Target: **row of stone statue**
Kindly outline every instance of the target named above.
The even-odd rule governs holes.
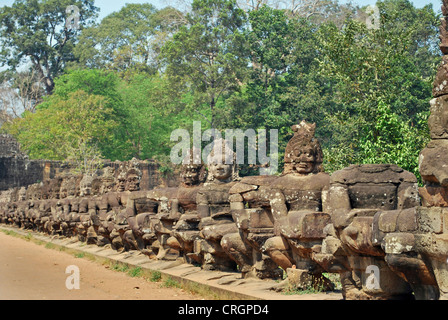
[[[340,273],[344,299],[438,299],[446,297],[448,290],[448,246],[444,246],[448,224],[448,209],[441,207],[422,207],[416,176],[394,165],[354,165],[329,175],[322,171],[323,154],[318,141],[314,136],[315,125],[303,122],[292,127],[294,134],[285,151],[284,172],[277,176],[251,176],[239,178],[236,164],[225,164],[226,156],[214,150],[229,150],[221,147],[212,150],[206,165],[189,163],[182,166],[180,186],[173,188],[157,188],[147,191],[139,190],[140,172],[137,161],[123,162],[118,172],[107,167],[96,177],[67,175],[25,188],[9,190],[0,194],[0,222],[64,237],[77,237],[82,241],[100,246],[109,246],[116,250],[139,250],[151,259],[182,260],[212,270],[232,270],[241,272],[242,277],[281,278],[285,270],[298,288],[313,286],[331,290],[334,286],[323,274],[328,273]],[[225,141],[217,140],[214,145],[225,145]],[[225,151],[233,157],[233,151]]]

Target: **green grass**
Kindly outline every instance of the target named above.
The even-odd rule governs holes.
[[[326,292],[327,292],[324,288],[324,284],[317,284],[317,286],[311,286],[313,285],[308,286],[305,288],[297,288],[293,286],[291,286],[285,289],[282,293],[282,294],[287,295],[295,295],[316,294]],[[340,281],[340,277],[339,274],[327,273],[325,273],[321,274],[332,282],[334,286],[334,290],[337,291],[342,289],[342,285]]]
[[[152,271],[150,277],[149,276],[149,281],[153,282],[157,282],[161,281],[162,276],[161,272],[157,271]]]
[[[78,252],[74,254],[75,258],[84,258],[86,256],[84,252]]]
[[[171,288],[180,288],[182,287],[180,283],[179,282],[175,280],[170,277],[167,277],[162,285],[162,287]]]
[[[10,230],[1,229],[1,231],[5,234],[10,236],[14,236],[17,237],[18,235],[19,234],[14,231]]]
[[[127,273],[130,277],[142,277],[143,273],[143,271],[141,267],[133,267],[135,268],[131,268]]]
[[[129,271],[129,266],[125,264],[116,263],[112,265],[111,270],[112,270],[120,272],[125,272],[125,273]]]
[[[55,249],[56,247],[56,245],[50,242],[49,242],[45,244],[45,248],[50,249]]]

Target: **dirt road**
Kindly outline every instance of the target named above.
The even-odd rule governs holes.
[[[124,273],[111,270],[104,266],[86,259],[78,258],[68,253],[46,248],[40,245],[21,239],[0,232],[0,300],[202,300],[203,297],[186,292],[180,289],[161,287],[161,283],[147,281],[141,278],[133,278]],[[74,277],[75,273],[66,273],[68,266],[75,266],[79,267],[80,283],[80,289],[69,290],[66,286],[67,278]]]

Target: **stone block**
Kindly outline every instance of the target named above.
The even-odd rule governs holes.
[[[440,186],[434,185],[429,185],[419,189],[419,194],[421,198],[422,202],[422,206],[427,207],[448,207],[448,192],[447,187]]]
[[[427,147],[423,149],[420,153],[419,160],[419,170],[423,180],[430,183],[439,185],[444,186],[448,186],[448,157],[446,156],[448,153],[448,140],[442,139],[436,139],[438,140],[433,140],[428,143]]]
[[[331,223],[331,218],[329,214],[321,212],[310,212],[296,211],[292,211],[288,213],[288,217],[289,223],[294,232],[299,238],[314,239],[323,239],[326,235],[324,229],[327,225]]]
[[[433,233],[438,234],[442,233],[443,229],[442,208],[437,207],[425,208],[421,207],[417,209],[417,217],[418,231],[425,233]]]
[[[250,213],[249,227],[252,228],[270,228],[274,226],[274,223],[273,218],[268,211],[261,209],[257,210],[251,210]]]
[[[378,223],[379,230],[386,233],[394,232],[396,230],[397,226],[397,222],[399,211],[397,210],[394,210],[390,211],[385,211],[380,215]]]
[[[439,97],[435,98],[430,101],[430,115],[428,121],[428,125],[432,139],[444,139],[448,138],[448,96],[444,95]],[[447,80],[445,79],[441,84],[446,84]]]
[[[324,239],[322,243],[321,252],[324,254],[330,254],[334,256],[337,256],[344,255],[341,242],[339,239],[331,236],[329,236]]]
[[[403,232],[409,232],[417,230],[417,212],[415,207],[413,208],[412,208],[401,210],[398,216],[397,223],[397,227],[398,231]]]
[[[303,290],[308,289],[313,286],[313,278],[311,274],[305,270],[289,268],[287,270],[287,276],[290,288],[298,289],[302,289]]]
[[[405,252],[410,252],[414,249],[414,245],[415,239],[413,234],[409,233],[390,233],[385,236],[383,243],[384,243],[383,247],[384,251],[388,254],[401,254]]]

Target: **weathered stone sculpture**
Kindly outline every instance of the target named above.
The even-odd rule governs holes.
[[[87,233],[88,229],[91,225],[91,219],[89,209],[89,202],[91,206],[92,186],[93,178],[94,177],[88,174],[84,174],[82,179],[80,183],[80,197],[78,211],[74,215],[74,219],[76,222],[75,232],[79,240],[86,243],[87,237]]]
[[[118,197],[120,205],[120,209],[114,210],[112,219],[114,228],[110,233],[111,244],[113,249],[120,250],[128,250],[135,247],[133,234],[132,233],[132,229],[129,224],[128,218],[130,218],[129,213],[126,209],[129,200],[133,192],[136,192],[140,190],[140,181],[142,174],[140,170],[138,161],[135,158],[123,165],[117,179],[118,181],[117,187]]]
[[[315,253],[313,259],[319,262],[328,272],[339,272],[344,292],[345,299],[403,299],[410,298],[412,291],[408,283],[392,271],[385,261],[385,253],[381,247],[381,232],[389,230],[394,224],[387,224],[390,220],[386,219],[384,213],[406,220],[406,212],[419,205],[417,180],[414,175],[394,165],[353,165],[332,174],[329,195],[329,210],[332,220],[332,225],[327,228],[328,237],[324,241],[320,252]],[[375,271],[375,278],[371,276],[370,271]]]
[[[213,148],[207,158],[208,173],[206,182],[199,190],[196,197],[197,211],[197,215],[200,220],[197,226],[199,233],[199,238],[194,241],[194,248],[189,257],[199,263],[204,269],[213,270],[232,270],[236,269],[236,265],[234,261],[230,259],[221,245],[221,240],[224,235],[237,232],[238,230],[230,211],[229,190],[239,181],[238,168],[236,161],[236,155],[230,148],[226,141],[222,139],[218,139],[214,141]]]
[[[157,239],[153,244],[153,250],[157,252],[157,259],[174,260],[181,257],[187,261],[191,262],[187,256],[193,249],[194,240],[198,238],[197,225],[199,221],[197,214],[196,198],[206,176],[205,168],[200,158],[194,161],[197,154],[191,149],[189,153],[185,158],[181,167],[181,184],[176,188],[156,188],[148,193],[148,198],[158,202],[158,207],[157,214],[151,216],[151,225]],[[192,220],[196,222],[192,229]]]
[[[448,299],[448,243],[447,239],[448,205],[448,100],[448,31],[447,27],[448,11],[448,1],[443,0],[440,33],[440,49],[444,55],[436,75],[433,86],[433,98],[430,102],[430,115],[428,123],[432,140],[428,144],[420,153],[419,164],[420,173],[425,185],[419,191],[422,201],[422,206],[407,214],[413,223],[406,228],[402,227],[397,219],[397,231],[384,235],[383,244],[387,256],[386,260],[393,269],[411,284],[417,299]]]
[[[314,283],[319,277],[322,270],[319,265],[313,262],[310,257],[313,246],[320,244],[324,236],[323,229],[330,221],[329,214],[322,212],[325,202],[325,193],[329,183],[329,176],[321,172],[322,152],[318,141],[314,136],[315,126],[304,122],[292,127],[294,134],[285,151],[285,161],[284,172],[280,177],[274,176],[245,177],[229,191],[232,211],[240,232],[227,235],[222,240],[223,246],[227,252],[238,264],[244,276],[256,276],[260,278],[280,278],[283,273],[279,266],[285,270],[295,268],[293,272],[302,274],[297,277],[303,280],[295,284],[301,287]]]

